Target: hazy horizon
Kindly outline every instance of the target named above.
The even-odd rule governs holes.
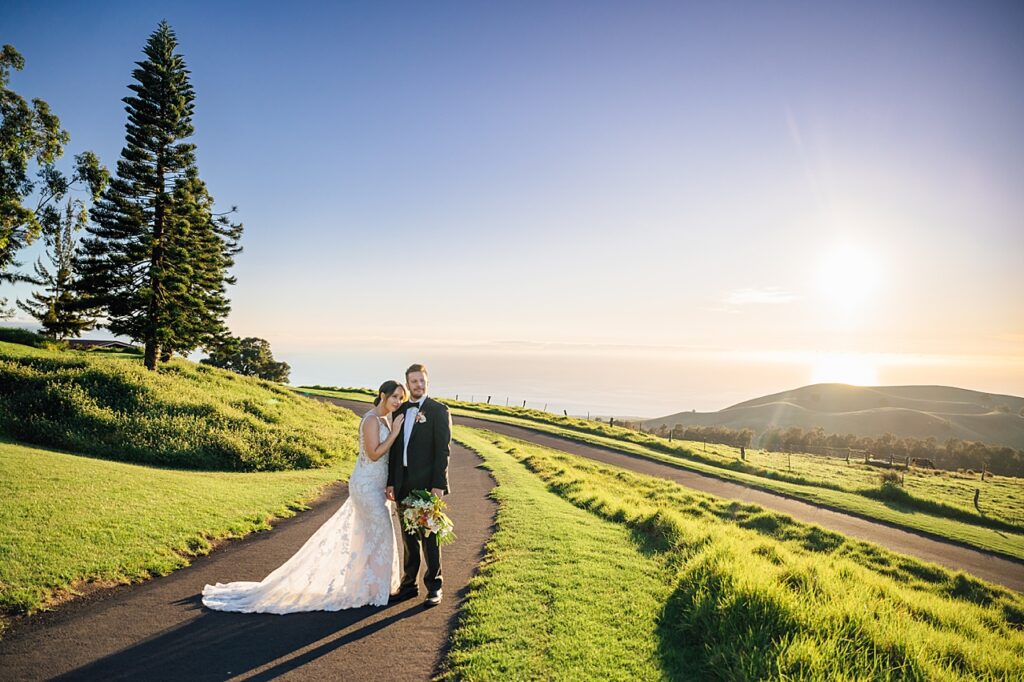
[[[431,365],[439,394],[486,394],[559,410],[659,416],[683,410],[713,411],[750,398],[820,382],[947,385],[1024,396],[1024,86],[1024,4],[846,3],[838,4],[518,3],[508,6],[461,3],[322,6],[316,2],[34,3],[15,0],[0,8],[4,37],[27,61],[10,85],[19,95],[46,99],[72,137],[63,162],[90,148],[113,170],[124,141],[123,98],[147,37],[165,17],[174,29],[196,90],[195,141],[201,175],[222,208],[237,204],[245,229],[228,323],[235,335],[264,337],[293,368],[292,383],[373,385],[417,360]],[[23,298],[32,287],[5,285],[0,295]],[[21,255],[28,267],[40,252],[36,245]]]

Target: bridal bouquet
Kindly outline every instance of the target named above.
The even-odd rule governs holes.
[[[414,490],[402,502],[404,509],[401,515],[403,530],[408,533],[420,531],[428,537],[433,533],[436,537],[437,546],[442,546],[455,540],[452,521],[444,512],[446,503],[428,490]]]

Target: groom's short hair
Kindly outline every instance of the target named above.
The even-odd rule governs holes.
[[[409,366],[405,373],[407,381],[410,374],[414,372],[420,372],[427,376],[428,372],[426,366],[422,364],[416,363]]]

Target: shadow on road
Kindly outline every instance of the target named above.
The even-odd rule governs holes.
[[[196,595],[178,604],[190,604],[203,612],[200,617],[157,634],[148,639],[52,679],[61,680],[113,680],[120,679],[143,680],[177,679],[200,680],[222,680],[249,672],[311,646],[316,646],[253,676],[250,680],[268,680],[305,665],[341,647],[421,612],[422,608],[369,607],[331,612],[310,612],[281,615],[273,614],[252,614],[211,611],[201,605],[201,595]],[[395,610],[394,614],[366,623],[361,623],[386,610]]]

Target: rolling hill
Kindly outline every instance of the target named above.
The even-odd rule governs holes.
[[[841,384],[817,384],[745,401],[716,412],[683,412],[645,421],[644,428],[656,428],[662,425],[722,426],[736,429],[749,428],[759,434],[773,427],[785,428],[795,426],[805,429],[820,427],[828,433],[850,433],[860,436],[878,436],[888,432],[903,437],[947,439],[951,437],[1024,449],[1024,398],[941,386],[908,386],[864,387]]]

